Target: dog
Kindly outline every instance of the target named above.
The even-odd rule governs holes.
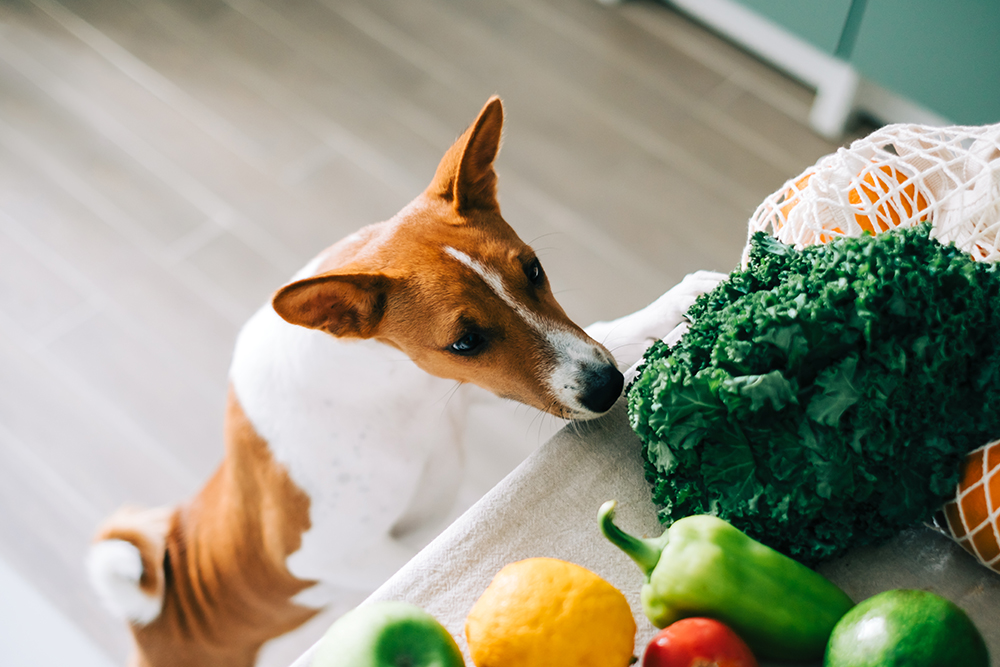
[[[239,334],[233,355],[225,421],[225,456],[218,470],[194,498],[174,508],[120,509],[100,528],[87,560],[92,583],[109,608],[129,623],[135,642],[133,666],[249,667],[265,642],[306,622],[340,589],[372,591],[416,552],[403,538],[445,517],[462,478],[461,432],[467,404],[461,389],[470,384],[568,420],[586,420],[606,413],[623,393],[624,371],[638,359],[647,345],[674,329],[697,294],[714,285],[720,276],[696,273],[639,313],[583,331],[559,307],[535,252],[520,239],[499,213],[493,164],[499,149],[503,122],[502,102],[493,96],[442,159],[428,188],[388,221],[366,227],[321,252],[248,321]],[[443,403],[458,381],[459,390]]]

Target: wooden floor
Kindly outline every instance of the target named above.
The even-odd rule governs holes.
[[[765,196],[836,146],[817,138],[804,124],[814,94],[660,4],[636,1],[612,8],[585,0],[4,0],[0,5],[0,560],[89,638],[112,664],[122,664],[129,646],[125,628],[101,611],[84,578],[83,553],[98,521],[122,503],[171,504],[192,493],[220,461],[221,418],[231,349],[238,327],[284,280],[321,248],[362,225],[389,217],[426,186],[441,154],[494,92],[504,97],[507,114],[505,145],[497,164],[504,217],[540,252],[562,304],[581,323],[623,315],[649,302],[691,270],[734,268],[744,243],[746,219]],[[481,453],[477,493],[501,477],[536,443],[540,428],[498,454]],[[265,652],[262,664],[285,665],[322,630],[313,626]],[[0,590],[0,607],[18,604]]]

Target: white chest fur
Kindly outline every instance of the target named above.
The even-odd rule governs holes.
[[[402,353],[389,346],[371,341],[341,341],[324,333],[288,324],[268,305],[256,313],[239,334],[230,375],[237,397],[255,429],[268,443],[277,461],[286,467],[294,483],[309,495],[311,528],[304,534],[301,548],[287,560],[291,573],[300,578],[358,590],[373,589],[413,555],[415,549],[395,539],[400,531],[445,518],[461,479],[462,454],[459,442],[464,411],[460,392],[453,394],[456,383],[428,375]],[[309,589],[299,602],[318,605],[326,602],[323,585]]]

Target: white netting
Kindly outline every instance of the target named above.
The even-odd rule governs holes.
[[[783,185],[760,205],[749,221],[748,242],[743,255],[744,267],[748,259],[751,235],[761,230],[796,248],[827,242],[838,236],[858,236],[867,231],[876,234],[928,220],[932,221],[933,236],[946,243],[951,242],[980,261],[1000,261],[1000,124],[977,127],[960,126],[939,128],[916,125],[899,124],[888,126],[829,155]],[[1000,570],[1000,440],[971,453],[973,475],[959,485],[955,500],[945,505],[941,527],[988,568]]]
[[[940,522],[951,536],[980,562],[1000,574],[1000,439],[989,443],[969,453],[964,461],[955,499],[945,504],[942,513],[944,518]]]
[[[932,219],[934,236],[944,242],[952,242],[978,260],[993,261],[1000,259],[1000,124],[987,126],[960,126],[939,128],[899,123],[885,127],[825,157],[764,200],[749,221],[748,243],[742,261],[747,264],[750,236],[757,231],[765,231],[781,241],[798,247],[827,242],[837,236],[859,236],[865,231],[878,233]]]

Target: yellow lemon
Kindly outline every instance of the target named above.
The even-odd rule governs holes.
[[[576,564],[553,558],[532,558],[507,565],[498,573],[471,610],[466,620],[466,635],[472,659],[477,667],[551,667],[555,665],[571,665],[575,667],[626,667],[632,662],[636,627],[630,606],[620,591],[596,574]]]

